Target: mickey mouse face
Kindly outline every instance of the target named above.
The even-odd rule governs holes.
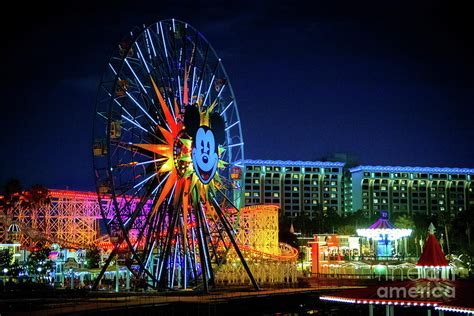
[[[218,113],[209,113],[209,126],[204,125],[200,125],[200,111],[194,106],[188,106],[185,111],[184,119],[184,123],[187,133],[193,139],[192,152],[192,159],[195,172],[202,183],[207,184],[212,180],[217,170],[219,158],[217,153],[219,144],[223,144],[225,136],[224,131],[224,122]]]
[[[216,151],[216,147],[215,138],[213,132],[209,128],[205,126],[201,126],[198,130],[196,134],[194,142],[195,146],[192,151],[192,159],[196,173],[201,181],[205,184],[209,183],[212,178],[217,170],[218,160],[218,156]]]

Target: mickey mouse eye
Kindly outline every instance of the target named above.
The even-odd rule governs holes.
[[[202,139],[201,144],[201,150],[203,153],[204,149],[204,142]]]

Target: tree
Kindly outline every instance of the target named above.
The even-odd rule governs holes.
[[[0,250],[0,269],[1,269],[0,273],[3,273],[4,268],[5,269],[10,270],[13,260],[13,254],[7,249],[2,249],[4,250]]]
[[[4,250],[0,250],[0,275],[7,276],[17,276],[19,272],[19,268],[20,268],[16,262],[14,262],[13,258],[13,254],[7,249],[2,249]]]
[[[22,187],[19,180],[17,179],[9,179],[5,184],[3,188],[4,194],[6,199],[9,199],[13,197],[14,196],[19,195],[22,191]]]
[[[28,275],[36,275],[42,278],[47,275],[49,271],[53,268],[53,264],[49,257],[50,253],[50,249],[40,242],[35,248],[28,258],[27,263]]]
[[[299,243],[297,238],[296,235],[288,231],[280,231],[279,234],[279,241],[287,244],[295,248],[299,249]]]
[[[472,243],[472,229],[474,226],[474,206],[472,206],[470,210],[464,210],[456,214],[456,215],[452,222],[453,232],[454,236],[453,241],[457,241],[461,243],[467,243],[470,247]]]
[[[337,229],[337,233],[341,235],[355,235],[356,233],[356,227],[353,225],[347,224],[345,225],[340,225]]]
[[[415,224],[413,218],[407,214],[404,214],[400,215],[395,219],[394,224],[397,228],[406,229],[410,229],[414,230],[415,228]]]
[[[334,233],[342,222],[341,217],[337,212],[337,211],[331,209],[323,213],[323,232],[326,233]]]
[[[32,186],[30,190],[25,192],[22,197],[23,201],[25,207],[36,208],[40,207],[45,204],[50,202],[49,201],[49,193],[47,188],[42,185],[38,184],[36,184]]]
[[[294,227],[295,231],[297,231],[301,232],[302,236],[306,236],[308,233],[308,228],[312,225],[308,225],[310,221],[309,217],[306,212],[300,212],[295,218],[293,222]]]
[[[94,246],[86,250],[86,256],[87,268],[92,269],[99,268],[99,264],[101,260],[101,255],[100,250],[98,247]]]
[[[447,253],[447,255],[451,253],[450,249],[450,245],[449,232],[452,220],[452,217],[450,213],[446,212],[439,212],[437,215],[437,219],[438,225],[439,225],[444,228],[444,233],[445,233],[444,237],[446,241]]]
[[[20,197],[22,192],[22,188],[19,180],[17,179],[10,179],[3,187],[3,191],[4,195],[2,199],[0,201],[0,210],[4,210],[3,211],[6,215],[11,208],[19,201],[20,201]]]

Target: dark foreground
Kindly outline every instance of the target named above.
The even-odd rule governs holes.
[[[14,303],[10,302],[6,304],[1,304],[1,315],[112,315],[116,316],[129,315],[135,316],[148,314],[159,315],[277,315],[285,314],[298,315],[314,314],[319,315],[344,315],[351,311],[354,315],[354,306],[334,305],[329,305],[319,302],[319,290],[297,289],[290,290],[262,291],[258,293],[241,292],[213,294],[208,296],[202,295],[162,296],[143,296],[103,297],[83,299],[22,299]]]
[[[227,288],[217,289],[206,295],[190,291],[155,293],[114,293],[60,290],[41,293],[37,292],[21,293],[5,293],[0,296],[0,315],[112,315],[116,316],[127,315],[137,316],[142,314],[165,315],[290,315],[351,315],[367,315],[366,306],[359,306],[340,304],[328,304],[319,301],[319,295],[344,289],[364,286],[358,282],[348,282],[340,280],[336,282],[320,281],[309,284],[305,287],[277,289],[263,289],[257,292],[249,289]]]

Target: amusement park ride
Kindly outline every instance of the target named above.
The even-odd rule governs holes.
[[[145,279],[153,288],[175,288],[202,287],[206,293],[209,285],[215,285],[215,272],[228,261],[228,254],[234,252],[254,288],[258,289],[257,283],[240,249],[235,237],[240,215],[240,162],[244,157],[244,145],[237,105],[231,85],[220,58],[202,34],[185,22],[173,19],[162,21],[133,31],[122,40],[109,62],[98,91],[94,132],[94,164],[99,201],[110,196],[112,203],[100,203],[102,215],[106,220],[108,233],[114,245],[112,252],[103,269],[102,274],[124,244],[128,247],[127,265],[136,278]]]
[[[242,164],[244,157],[244,145],[237,105],[230,82],[220,59],[202,34],[185,22],[172,19],[163,21],[132,31],[121,41],[110,60],[100,83],[96,102],[93,153],[97,193],[57,190],[49,190],[48,200],[36,205],[15,204],[0,216],[0,240],[10,240],[8,227],[15,225],[21,233],[17,239],[25,250],[33,247],[39,241],[68,248],[83,249],[95,245],[111,253],[95,281],[95,289],[108,269],[118,262],[127,267],[134,279],[155,289],[198,289],[205,292],[218,284],[247,284],[258,290],[258,283],[291,283],[296,281],[296,266],[297,250],[278,242],[278,206],[266,205],[240,208]]]

